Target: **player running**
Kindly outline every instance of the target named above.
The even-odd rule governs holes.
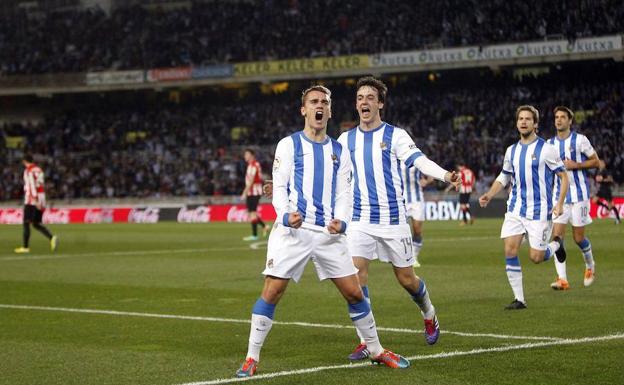
[[[358,270],[358,277],[365,297],[370,301],[368,282],[368,268],[371,260],[376,259],[391,263],[397,280],[418,306],[424,319],[425,339],[428,344],[435,344],[440,334],[439,324],[424,281],[415,275],[413,268],[415,262],[411,232],[407,222],[403,194],[403,182],[400,171],[401,163],[408,167],[416,167],[422,172],[439,180],[459,185],[459,175],[445,170],[429,159],[420,151],[406,131],[381,120],[381,112],[386,101],[387,87],[382,81],[370,76],[359,79],[357,83],[356,106],[360,119],[358,126],[342,134],[338,140],[349,154],[353,170],[353,214],[347,234],[348,248]],[[372,352],[360,333],[360,343],[348,357],[352,360],[366,359]]]
[[[581,134],[571,130],[574,114],[570,108],[563,106],[558,106],[554,110],[555,126],[557,134],[547,142],[555,147],[566,168],[570,185],[565,200],[562,214],[553,219],[553,237],[561,238],[561,246],[560,253],[565,254],[563,241],[565,234],[566,224],[571,223],[573,239],[581,250],[585,261],[584,286],[593,284],[595,272],[595,264],[590,241],[585,235],[585,226],[591,224],[592,220],[589,214],[590,205],[589,201],[590,195],[589,177],[585,170],[599,166],[599,158],[587,137]],[[550,285],[554,290],[566,290],[570,288],[567,278],[566,261],[560,262],[555,258],[555,265],[557,273],[557,280]],[[560,189],[561,181],[555,177],[555,199]]]
[[[514,301],[504,308],[508,310],[526,309],[522,280],[522,272],[518,256],[518,251],[524,236],[527,235],[530,246],[529,257],[535,263],[546,261],[554,254],[561,261],[565,260],[565,255],[559,251],[563,242],[557,237],[547,245],[552,229],[552,219],[563,213],[563,206],[568,187],[568,177],[563,164],[556,150],[536,133],[539,121],[539,112],[534,106],[522,105],[516,111],[516,125],[521,139],[506,149],[502,171],[493,183],[489,191],[479,198],[480,207],[486,207],[493,197],[511,182],[511,191],[507,203],[507,211],[501,231],[501,237],[504,241],[507,277],[515,297]],[[553,208],[553,179],[556,175],[561,179],[559,197]]]

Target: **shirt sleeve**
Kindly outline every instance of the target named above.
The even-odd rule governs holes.
[[[596,153],[588,138],[584,135],[579,137],[581,138],[579,145],[580,143],[580,150],[585,156],[590,157],[594,155]]]
[[[550,144],[546,143],[544,146],[545,154],[545,162],[548,168],[553,172],[558,173],[566,170],[564,165],[557,150]]]
[[[511,147],[508,147],[505,153],[503,164],[502,173],[509,175],[513,175],[513,166],[511,158]]]
[[[398,159],[405,163],[408,168],[412,166],[415,160],[423,155],[422,151],[418,148],[412,139],[406,131],[400,128],[397,128],[395,134],[396,139],[394,145],[394,150],[396,155]]]
[[[293,169],[293,151],[292,138],[288,137],[281,140],[278,144],[275,153],[275,157],[273,163],[272,175],[273,183],[273,196],[272,203],[275,209],[277,216],[277,220],[284,224],[284,215],[290,214],[290,203],[287,189]],[[286,226],[288,222],[286,217]]]
[[[334,218],[342,221],[348,224],[351,219],[352,213],[352,188],[351,183],[352,177],[351,162],[349,152],[347,147],[343,145],[340,158],[340,164],[337,172],[335,204],[335,211]]]
[[[413,163],[423,174],[428,175],[436,179],[441,181],[445,181],[445,176],[448,171],[441,167],[436,163],[432,161],[425,156],[418,156]]]

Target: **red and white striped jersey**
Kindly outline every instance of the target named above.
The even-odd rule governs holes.
[[[260,164],[257,160],[253,160],[248,162],[245,181],[246,181],[246,186],[251,184],[250,188],[247,195],[250,196],[260,196],[263,194],[262,189],[262,184],[263,182],[262,177],[262,173]]]
[[[44,174],[41,168],[36,165],[31,163],[24,171],[23,175],[24,183],[24,205],[37,205],[44,209],[46,204],[46,200],[44,188]]]
[[[459,191],[461,193],[471,193],[476,182],[475,173],[474,175],[473,171],[466,167],[460,167],[461,185]]]

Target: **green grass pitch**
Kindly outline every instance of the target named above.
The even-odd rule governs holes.
[[[292,283],[276,311],[274,326],[263,349],[258,375],[248,383],[269,384],[580,384],[624,384],[624,226],[615,226],[612,220],[596,220],[587,230],[597,263],[597,277],[593,287],[582,287],[584,265],[580,251],[567,233],[569,292],[554,292],[549,286],[556,274],[552,261],[536,266],[529,261],[525,244],[520,254],[528,309],[514,312],[502,310],[513,298],[505,273],[503,245],[498,236],[502,219],[478,220],[474,226],[458,227],[456,222],[425,222],[424,245],[417,274],[425,278],[443,330],[437,345],[427,346],[422,335],[422,319],[415,305],[396,282],[389,265],[376,262],[371,265],[370,286],[372,302],[383,345],[412,359],[412,367],[404,371],[369,365],[350,365],[346,358],[357,342],[344,301],[330,282],[318,282],[311,263],[299,284]],[[0,225],[0,384],[145,384],[230,383],[246,352],[251,307],[260,293],[266,248],[261,242],[254,249],[240,239],[249,233],[249,224],[181,224],[51,225],[60,238],[59,252],[51,254],[44,238],[33,230],[30,255],[14,255],[12,250],[21,243],[21,226]]]

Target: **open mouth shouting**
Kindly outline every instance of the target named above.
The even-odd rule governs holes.
[[[322,120],[323,116],[323,111],[319,111],[321,110],[317,111],[316,111],[315,115],[315,119],[320,122]]]

